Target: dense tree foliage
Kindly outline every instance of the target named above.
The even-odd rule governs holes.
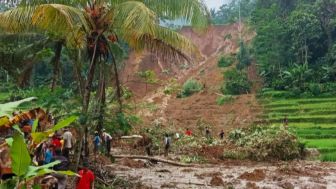
[[[322,92],[331,92],[330,82],[335,82],[335,62],[333,58],[335,55],[333,50],[336,43],[335,12],[336,2],[331,0],[316,0],[312,1],[304,0],[299,1],[275,0],[268,1],[258,0],[256,3],[256,8],[252,15],[252,23],[257,33],[254,42],[255,57],[259,65],[261,75],[264,77],[265,85],[276,89],[287,89],[298,92],[307,92],[316,93],[316,87]]]
[[[234,23],[238,21],[239,19],[239,8],[241,9],[240,10],[242,21],[245,21],[249,19],[255,7],[255,0],[232,0],[231,2],[227,4],[223,4],[217,11],[213,9],[211,10],[212,22],[214,24],[223,24]]]

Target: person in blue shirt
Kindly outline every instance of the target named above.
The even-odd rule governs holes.
[[[47,150],[46,149],[45,155],[44,164],[46,164],[50,163],[53,157],[53,146],[51,145],[50,144]]]
[[[94,154],[98,154],[96,153],[98,152],[101,145],[101,139],[97,131],[95,133],[94,141],[93,139],[94,145]]]

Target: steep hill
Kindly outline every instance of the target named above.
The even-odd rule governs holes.
[[[203,59],[190,65],[184,63],[180,64],[161,61],[153,54],[145,53],[140,55],[132,53],[126,65],[123,75],[123,81],[128,88],[133,91],[135,95],[134,102],[139,105],[144,103],[150,104],[153,108],[137,112],[143,117],[146,126],[154,121],[170,127],[183,129],[188,127],[194,129],[201,124],[207,124],[211,125],[214,132],[219,132],[220,129],[229,130],[236,127],[246,126],[252,123],[260,112],[260,108],[255,98],[255,94],[248,94],[237,96],[232,103],[221,106],[217,105],[216,100],[220,95],[219,89],[223,81],[223,73],[224,69],[220,69],[217,65],[218,60],[221,55],[228,54],[235,55],[238,50],[239,25],[236,24],[221,26],[214,26],[208,29],[206,33],[200,34],[195,32],[190,28],[186,27],[181,30],[181,33],[192,40],[200,50]],[[201,82],[205,87],[203,91],[186,98],[176,98],[176,94],[168,95],[163,94],[163,90],[169,79],[173,78],[181,85],[189,78],[191,77]],[[149,69],[153,70],[156,74],[159,80],[158,84],[150,85],[143,83],[136,73],[140,71],[144,71]],[[255,34],[242,26],[244,41],[249,42]],[[251,70],[250,78],[255,78],[255,69],[248,69]]]

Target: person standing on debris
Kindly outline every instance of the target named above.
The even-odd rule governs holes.
[[[61,149],[56,149],[55,152],[56,155],[52,158],[51,162],[57,161],[57,160],[61,162],[52,168],[56,171],[64,171],[68,170],[69,164],[69,162],[67,158],[62,155],[62,153]],[[58,180],[58,185],[57,189],[65,189],[66,187],[67,180],[67,176],[62,174],[55,173],[51,174]]]
[[[224,133],[223,128],[219,134],[220,139],[223,140],[224,138]]]
[[[70,133],[69,129],[66,128],[64,131],[65,131],[62,137],[64,141],[63,155],[68,159],[69,159],[69,154],[72,148],[72,144],[73,136],[71,132]]]
[[[97,155],[97,151],[98,153],[101,145],[101,139],[97,131],[95,131],[95,136],[93,141],[94,143],[94,154]]]
[[[192,136],[192,132],[193,131],[189,130],[189,128],[187,128],[185,134],[187,136]]]
[[[167,134],[166,133],[164,139],[165,153],[164,155],[165,157],[168,156],[169,148],[170,150],[171,141],[171,137]]]
[[[151,150],[152,146],[152,139],[148,136],[144,134],[142,140],[143,146],[145,147],[145,151],[148,156],[152,156]]]
[[[111,145],[112,138],[111,135],[106,132],[105,131],[104,129],[103,132],[102,136],[106,146],[106,154],[109,155],[110,155]]]
[[[87,164],[86,163],[82,166],[84,167],[77,173],[80,175],[80,178],[77,180],[76,189],[94,189],[94,181],[95,177],[93,172],[87,168]]]
[[[210,131],[208,127],[206,127],[205,130],[205,135],[207,139],[208,137],[208,140],[211,136]]]
[[[288,125],[288,116],[286,114],[283,120],[283,123],[286,128]]]

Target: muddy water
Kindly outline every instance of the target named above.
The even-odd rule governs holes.
[[[330,163],[306,162],[293,162],[291,163],[278,163],[274,164],[256,163],[246,163],[231,165],[224,163],[217,165],[200,165],[188,168],[182,167],[177,167],[159,163],[154,166],[139,168],[134,168],[123,166],[119,164],[110,165],[118,176],[135,181],[139,181],[145,185],[154,188],[179,188],[183,189],[190,188],[225,188],[229,186],[238,189],[250,188],[277,189],[285,188],[306,189],[336,189],[336,164]],[[217,182],[211,179],[217,176]]]

